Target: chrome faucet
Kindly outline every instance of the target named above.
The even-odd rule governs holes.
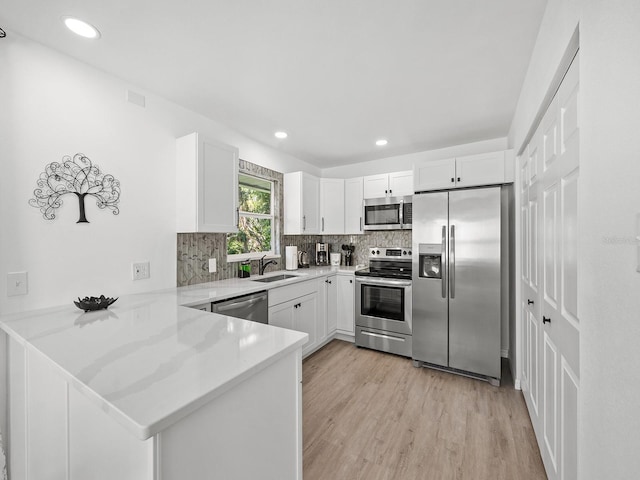
[[[267,256],[265,254],[259,261],[259,275],[263,275],[265,270],[268,265],[272,264],[277,265],[277,261],[275,260],[270,260],[266,262],[264,262],[264,258]]]

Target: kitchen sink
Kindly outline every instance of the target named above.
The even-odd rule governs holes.
[[[297,275],[285,274],[280,274],[258,279],[251,279],[251,280],[265,283],[283,280],[291,278],[297,277]]]

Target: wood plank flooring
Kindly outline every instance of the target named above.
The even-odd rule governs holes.
[[[475,479],[542,479],[546,477],[532,428],[521,392],[514,389],[508,368],[503,368],[503,382],[499,389],[484,382],[424,368],[414,368],[410,359],[355,347],[349,343],[335,340],[303,361],[303,452],[304,480]]]

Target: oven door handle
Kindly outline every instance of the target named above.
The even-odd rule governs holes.
[[[368,284],[384,286],[393,286],[408,287],[412,285],[411,280],[405,280],[383,279],[367,277],[362,277],[356,276],[356,281],[360,283],[364,283]]]

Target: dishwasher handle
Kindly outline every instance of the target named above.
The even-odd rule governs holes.
[[[264,300],[263,297],[256,297],[251,299],[230,303],[220,302],[220,304],[215,307],[217,312],[223,312],[239,308],[252,306],[254,304]]]

